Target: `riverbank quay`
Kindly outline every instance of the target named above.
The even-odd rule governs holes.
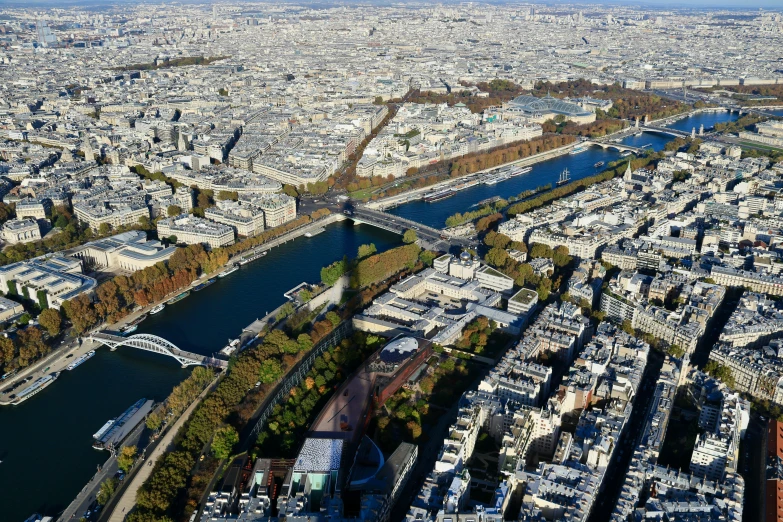
[[[470,174],[447,180],[426,187],[414,189],[401,194],[385,198],[367,202],[365,207],[375,210],[386,210],[403,204],[408,202],[420,200],[427,193],[452,187],[462,183],[468,182],[479,177],[491,171],[503,168],[516,166],[521,167],[534,165],[537,163],[569,153],[572,149],[582,142],[576,141],[576,142],[551,150],[507,163],[499,165]]]

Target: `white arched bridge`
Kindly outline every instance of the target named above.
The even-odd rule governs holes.
[[[113,350],[122,345],[142,350],[169,356],[174,358],[184,367],[195,365],[212,367],[227,368],[228,362],[224,360],[184,351],[179,349],[172,343],[160,337],[149,334],[139,334],[126,337],[118,336],[103,332],[97,332],[86,338],[107,346]]]

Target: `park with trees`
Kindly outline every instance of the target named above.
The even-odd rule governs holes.
[[[387,400],[385,404],[375,410],[368,434],[376,441],[384,452],[391,453],[401,441],[420,444],[428,439],[427,433],[441,420],[444,414],[471,384],[480,372],[478,365],[468,360],[450,356],[440,346],[434,346],[435,354],[429,359],[423,376],[415,387],[400,389]]]

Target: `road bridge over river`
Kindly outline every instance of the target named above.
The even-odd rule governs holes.
[[[472,246],[472,242],[468,239],[452,237],[442,230],[437,229],[399,216],[361,206],[357,206],[346,215],[355,222],[368,224],[398,234],[402,234],[409,229],[414,230],[419,238],[428,244],[428,248],[440,251],[449,251],[452,246],[463,248]]]

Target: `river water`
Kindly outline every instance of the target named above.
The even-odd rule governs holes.
[[[697,135],[702,124],[704,127],[704,132],[708,131],[717,123],[722,123],[737,120],[739,116],[737,113],[730,113],[726,111],[720,112],[703,112],[690,117],[678,120],[667,126],[670,128],[686,132],[690,132],[695,128]]]
[[[19,406],[0,408],[0,487],[1,522],[20,522],[34,512],[54,515],[60,512],[84,486],[108,454],[91,449],[92,435],[109,419],[117,416],[140,397],[162,399],[190,373],[168,357],[122,347],[113,352],[101,347],[94,357],[73,371],[63,373],[54,384]],[[300,238],[271,250],[268,255],[243,267],[226,278],[149,318],[140,325],[138,332],[159,335],[184,350],[205,354],[218,351],[244,327],[284,302],[283,293],[303,281],[319,281],[321,267],[345,255],[355,256],[359,245],[374,242],[380,252],[399,243],[399,236],[366,225],[356,226],[347,221],[328,226],[325,232],[312,238]],[[481,185],[462,191],[453,197],[436,203],[412,202],[396,208],[393,213],[440,228],[450,214],[467,210],[476,202],[495,195],[507,197],[538,186],[556,182],[563,169],[568,168],[572,179],[580,179],[599,171],[593,166],[597,161],[611,162],[619,157],[619,152],[593,147],[583,154],[562,156],[534,165],[531,173],[491,186]],[[652,144],[657,151],[670,139],[661,135],[644,133],[627,139],[630,145]],[[725,118],[729,119],[728,113],[717,113]],[[686,120],[681,125],[694,125]]]

